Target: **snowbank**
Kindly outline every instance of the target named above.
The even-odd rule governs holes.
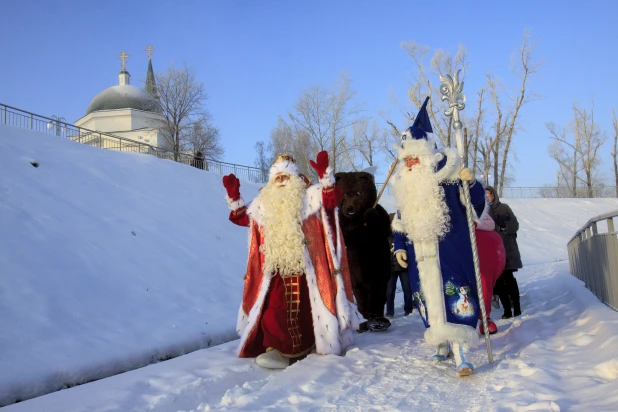
[[[147,155],[106,151],[54,137],[8,126],[0,126],[0,345],[0,405],[132,369],[156,361],[237,338],[235,321],[242,291],[246,254],[246,229],[236,227],[228,221],[221,176]],[[256,185],[242,182],[241,191],[250,198],[256,193]]]

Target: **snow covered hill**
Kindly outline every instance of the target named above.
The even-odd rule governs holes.
[[[0,405],[54,391],[236,338],[234,327],[242,289],[246,252],[246,230],[230,224],[220,176],[146,155],[107,151],[12,127],[0,126],[0,349]],[[498,322],[502,332],[496,337],[497,364],[491,367],[483,360],[482,347],[475,356],[480,366],[476,380],[453,392],[433,388],[423,369],[429,349],[421,344],[422,330],[417,316],[398,319],[388,334],[359,335],[358,345],[344,357],[311,357],[280,374],[257,369],[252,360],[233,357],[234,342],[115,377],[10,406],[6,410],[82,411],[264,409],[275,404],[274,410],[358,410],[367,405],[393,411],[433,404],[454,395],[482,397],[469,405],[480,408],[498,402],[508,410],[517,409],[519,399],[535,410],[556,410],[561,405],[595,405],[591,391],[589,403],[563,402],[577,388],[561,383],[562,376],[587,384],[594,381],[615,389],[618,376],[616,358],[610,350],[618,330],[616,314],[598,302],[567,271],[566,259],[566,243],[575,231],[592,216],[618,208],[617,199],[506,199],[521,222],[519,242],[526,268],[519,275],[525,314],[521,319]],[[428,376],[451,388],[454,378],[439,368]],[[255,195],[258,187],[243,181],[241,191],[248,201]],[[600,409],[618,405],[617,398],[596,401]],[[560,353],[581,364],[562,363],[555,357]],[[374,386],[389,393],[382,396],[369,390]],[[392,199],[384,198],[383,206],[392,211]],[[525,392],[542,388],[537,398]],[[293,373],[294,386],[288,386]]]
[[[242,291],[246,251],[246,229],[236,227],[227,221],[228,208],[225,202],[221,176],[147,155],[108,151],[9,126],[0,127],[0,405],[113,374],[183,353],[237,338],[235,320]],[[257,192],[255,185],[243,182],[241,189],[250,199]]]

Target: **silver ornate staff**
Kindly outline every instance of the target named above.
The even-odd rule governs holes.
[[[457,149],[462,169],[464,166],[464,146],[462,128],[462,124],[459,117],[459,112],[465,108],[466,97],[462,92],[464,83],[459,81],[459,69],[453,77],[449,75],[444,76],[440,75],[441,84],[440,89],[442,96],[442,100],[448,102],[449,106],[444,112],[447,117],[453,117]],[[481,312],[489,363],[493,363],[493,357],[491,347],[481,280],[478,256],[478,252],[472,213],[473,213],[470,197],[468,181],[462,181],[462,187],[459,191],[463,193],[466,209],[468,226],[473,255],[473,259],[478,293],[479,305]]]

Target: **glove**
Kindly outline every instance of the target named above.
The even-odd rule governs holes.
[[[402,250],[395,252],[395,256],[397,260],[397,261],[402,268],[406,268],[408,267],[407,260],[407,252]]]
[[[472,169],[466,168],[462,168],[459,173],[459,176],[462,181],[466,181],[470,184],[474,183],[475,180],[474,175],[471,170]]]
[[[238,178],[234,174],[230,174],[223,177],[223,184],[227,192],[228,197],[233,201],[239,200],[240,196],[240,192],[239,190],[240,186],[240,182]]]
[[[322,151],[318,153],[315,163],[313,160],[309,160],[312,167],[318,174],[319,178],[322,178],[325,172],[328,167],[329,163],[328,153],[326,151]]]

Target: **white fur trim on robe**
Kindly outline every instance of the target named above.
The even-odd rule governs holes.
[[[232,211],[236,211],[246,205],[245,204],[241,196],[240,198],[234,201],[230,197],[226,195],[225,199],[229,207]]]
[[[340,272],[335,277],[337,290],[336,297],[337,316],[339,321],[340,330],[344,331],[348,329],[357,330],[360,323],[360,315],[355,304],[349,301],[345,292],[345,284]],[[324,224],[327,234],[327,239],[333,260],[334,270],[340,270],[342,263],[342,250],[340,246],[336,250],[332,241],[333,237],[331,229],[329,224]],[[342,239],[338,216],[338,210],[334,209],[336,237],[338,245],[342,245]],[[322,208],[321,211],[322,222],[327,222],[326,210]]]
[[[256,325],[256,323],[262,312],[263,306],[265,301],[265,297],[268,291],[272,277],[264,275],[260,290],[258,296],[254,305],[251,309],[249,314],[244,313],[242,302],[241,303],[237,323],[237,331],[240,336],[240,343],[237,349],[237,355],[239,355],[246,342],[249,335]]]
[[[420,242],[414,246],[422,291],[426,297],[429,327],[426,331],[424,336],[427,344],[434,346],[448,341],[461,343],[473,348],[478,347],[478,332],[473,328],[467,325],[459,324],[447,323],[444,294],[444,288],[442,276],[440,268],[440,261],[439,250],[437,242]]]
[[[335,180],[333,176],[332,175],[332,170],[330,166],[328,166],[323,175],[319,180],[319,182],[322,186],[323,187],[330,187],[334,185],[335,184]]]

